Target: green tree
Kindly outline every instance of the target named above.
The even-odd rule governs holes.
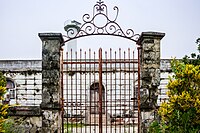
[[[199,37],[196,41],[197,46],[198,44],[198,50],[200,54],[200,39]]]
[[[6,92],[6,80],[2,73],[0,71],[0,102],[1,100],[0,105],[0,132],[4,132],[3,127],[3,122],[7,119],[5,119],[7,115],[7,113],[8,105],[2,104],[2,100],[4,99],[4,95]]]
[[[198,50],[197,53],[192,53],[190,56],[186,55],[185,56],[184,58],[183,56],[183,62],[186,64],[200,65],[200,39],[199,37],[196,41],[197,49]]]

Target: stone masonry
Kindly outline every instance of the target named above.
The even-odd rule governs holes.
[[[9,119],[8,118],[9,122],[14,122],[13,127],[10,127],[10,131],[20,133],[18,132],[27,133],[41,133],[42,127],[42,123],[41,110],[39,106],[14,106],[9,108],[8,115],[13,119]]]
[[[47,133],[60,133],[61,131],[61,92],[60,79],[61,73],[60,68],[61,70],[60,63],[60,54],[61,44],[63,43],[63,39],[61,34],[59,33],[39,33],[39,37],[41,38],[42,42],[42,101],[41,105],[42,113],[42,132]]]
[[[164,33],[152,32],[142,32],[141,36],[139,39],[139,43],[141,46],[140,56],[141,62],[141,88],[141,110],[142,122],[141,120],[142,130],[143,132],[147,132],[147,128],[148,128],[150,122],[154,119],[152,115],[153,113],[156,109],[157,105],[158,91],[158,87],[160,84],[160,43],[161,39],[166,35]]]

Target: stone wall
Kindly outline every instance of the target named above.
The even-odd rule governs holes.
[[[141,110],[151,110],[156,108],[157,104],[157,93],[158,87],[160,84],[160,41],[164,35],[163,33],[147,32],[143,32],[140,38],[140,43],[142,48],[140,54],[141,52],[141,84]]]
[[[61,100],[62,96],[61,95],[61,48],[62,44],[64,41],[62,37],[62,34],[58,33],[39,33],[39,36],[42,41],[42,101],[41,105],[42,113],[42,132],[48,133],[55,132],[61,133],[62,123]]]
[[[141,72],[141,92],[140,90],[141,96],[141,103],[140,107],[141,111],[142,132],[147,132],[147,129],[150,123],[154,119],[152,115],[150,114],[153,114],[157,107],[158,89],[158,88],[160,84],[160,43],[161,39],[166,35],[164,33],[152,32],[142,32],[141,36],[140,36],[138,44],[140,44],[141,48],[140,54],[141,66],[140,64]]]
[[[10,127],[10,131],[14,132],[31,133],[41,133],[42,131],[42,123],[41,110],[39,106],[17,106],[15,107],[11,107],[8,112],[11,119],[8,119],[7,123],[8,122],[13,123],[13,125],[14,126]]]

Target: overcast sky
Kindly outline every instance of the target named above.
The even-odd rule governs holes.
[[[82,23],[82,16],[86,13],[92,14],[92,10],[93,6],[96,2],[96,0],[0,0],[0,49],[1,47],[0,55],[0,59],[41,59],[41,41],[38,36],[38,33],[47,32],[55,32],[65,34],[64,28],[64,22],[69,19],[78,21]],[[175,57],[180,58],[187,54],[196,51],[197,48],[194,41],[200,36],[200,0],[103,0],[108,7],[108,11],[109,17],[114,18],[115,14],[112,7],[118,6],[120,10],[117,22],[122,28],[124,30],[131,28],[138,34],[142,32],[149,31],[163,32],[167,35],[162,39],[161,46],[161,58],[168,58]],[[96,37],[88,37],[86,38],[82,38],[78,40],[78,48],[83,48],[87,49],[91,48],[94,49],[98,47],[107,48],[130,47],[132,48],[135,44],[132,42],[124,39],[113,37],[107,37],[104,39]]]

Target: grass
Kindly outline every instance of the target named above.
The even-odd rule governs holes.
[[[74,123],[65,123],[64,126],[66,128],[77,128],[85,126],[84,124]]]
[[[76,123],[65,123],[64,125],[65,131],[63,132],[67,133],[71,133],[71,129],[74,128],[80,128],[86,125],[82,124]]]

